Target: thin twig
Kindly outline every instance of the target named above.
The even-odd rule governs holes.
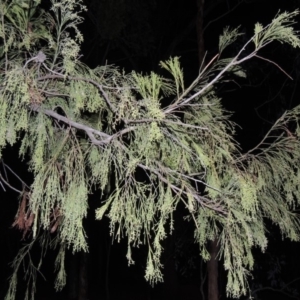
[[[195,125],[184,123],[180,121],[175,122],[168,119],[158,119],[160,120],[154,119],[145,119],[133,120],[127,119],[123,121],[127,124],[131,124],[148,123],[155,122],[168,123],[180,126],[186,127],[203,130],[209,130],[209,128],[205,127],[203,127]]]
[[[0,160],[1,161],[3,169],[4,175],[6,180],[8,181],[8,177],[5,166],[3,159]]]
[[[80,123],[73,121],[68,118],[61,115],[51,110],[45,109],[39,108],[41,107],[32,106],[31,108],[33,111],[45,113],[43,114],[50,116],[71,126],[78,129],[85,131],[90,138],[92,139],[95,144],[104,144],[109,142],[111,138],[111,136],[105,133]],[[98,140],[92,135],[96,135],[98,136],[103,140]]]
[[[7,164],[5,164],[2,160],[2,163],[6,170],[7,168],[21,183],[29,189],[31,188],[16,174]]]
[[[191,194],[196,201],[202,206],[204,206],[210,209],[222,214],[223,215],[227,215],[227,213],[223,208],[218,205],[213,201],[211,201],[205,197],[201,196],[190,190],[188,192],[178,187],[173,184],[158,171],[155,169],[149,167],[141,163],[139,163],[136,165],[145,170],[147,170],[155,174],[161,181],[165,183],[176,193],[183,194],[187,196]],[[211,205],[207,203],[212,203],[212,205]]]
[[[0,184],[2,188],[4,191],[5,193],[6,191],[6,190],[4,186],[0,180]]]
[[[163,111],[166,113],[170,113],[179,108],[186,105],[186,104],[197,97],[202,94],[218,81],[223,75],[225,73],[232,67],[250,59],[256,55],[258,51],[268,45],[271,42],[266,42],[259,47],[257,48],[248,55],[246,57],[239,59],[242,53],[246,48],[254,39],[256,35],[254,34],[245,44],[235,57],[226,65],[214,78],[201,89],[200,90],[181,102],[180,103],[179,99],[173,104],[168,107],[168,108]],[[211,61],[208,65],[212,63],[212,61],[220,54],[217,54]],[[263,28],[263,30],[267,29],[270,25],[270,24]],[[208,66],[202,71],[205,72]],[[183,99],[181,95],[180,100]],[[194,82],[193,82],[191,86],[193,86]],[[189,87],[187,90],[191,89]]]
[[[235,6],[227,11],[223,14],[214,19],[210,20],[203,29],[203,32],[213,23],[217,21],[234,11],[240,4],[244,2],[245,1],[239,1]]]
[[[22,191],[15,188],[8,183],[3,177],[1,173],[0,174],[0,178],[3,183],[11,189],[15,191],[20,194],[22,193]]]
[[[249,154],[250,154],[256,150],[260,148],[259,147],[265,143],[266,139],[270,137],[270,135],[272,132],[280,122],[285,117],[286,113],[284,113],[274,124],[269,130],[260,142],[254,147],[241,156],[236,159],[235,162],[235,163],[243,161],[245,158],[249,156]],[[281,136],[280,137],[276,136],[276,137],[278,140]],[[270,149],[266,149],[266,151],[271,149],[269,148]]]
[[[177,104],[187,95],[191,92],[196,85],[204,74],[210,65],[218,58],[219,54],[219,53],[215,55],[208,63],[198,76],[193,82],[183,93],[174,103],[167,107],[164,111],[166,113],[174,112],[178,107],[178,105]]]
[[[256,57],[260,59],[264,60],[272,64],[273,64],[278,68],[288,77],[292,80],[294,79],[286,72],[276,63],[273,61],[263,57],[256,54],[256,55],[253,56]]]

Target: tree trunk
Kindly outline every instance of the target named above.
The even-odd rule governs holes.
[[[76,254],[70,254],[70,257],[68,265],[68,275],[67,280],[68,296],[68,300],[77,300],[78,292],[78,283],[79,277],[78,279],[79,261],[79,253],[74,253]]]
[[[217,239],[214,239],[216,240],[210,242],[209,246],[209,250],[211,257],[207,264],[208,280],[208,300],[217,300],[219,299],[218,278],[218,261],[217,256],[219,248]]]
[[[88,256],[89,254],[82,251],[78,253],[71,255],[69,263],[68,278],[67,284],[68,288],[68,300],[88,300]]]
[[[200,66],[200,68],[203,63],[205,50],[204,44],[203,27],[203,26],[204,4],[205,0],[197,0],[197,19],[196,23],[197,35],[198,53],[198,57]]]
[[[78,300],[87,300],[88,298],[88,253],[84,252],[81,252],[80,254],[80,258],[79,277],[79,291]]]
[[[164,291],[163,295],[164,295],[163,299],[178,299],[178,278],[175,266],[174,253],[174,238],[175,238],[172,234],[168,239],[165,248],[166,260],[164,264]]]

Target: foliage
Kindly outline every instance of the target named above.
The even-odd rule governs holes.
[[[300,106],[284,113],[257,146],[246,153],[241,152],[234,138],[235,126],[214,90],[214,84],[221,81],[225,72],[232,72],[239,76],[245,76],[239,64],[257,55],[260,49],[275,40],[299,47],[300,41],[290,24],[297,12],[279,14],[266,28],[256,24],[254,35],[235,57],[222,59],[219,54],[206,65],[190,87],[186,88],[178,57],[161,63],[161,67],[170,73],[170,79],[154,73],[147,75],[132,73],[126,74],[113,66],[100,66],[92,70],[79,61],[79,48],[82,37],[76,26],[81,22],[80,12],[85,9],[77,0],[52,0],[52,9],[49,14],[39,8],[39,1],[1,1],[1,17],[0,148],[20,142],[20,156],[30,155],[30,170],[35,177],[31,187],[24,186],[15,225],[26,231],[32,230],[32,241],[17,256],[13,264],[14,270],[6,300],[15,299],[18,268],[34,242],[40,240],[44,251],[49,246],[60,247],[57,263],[58,273],[56,288],[60,289],[65,285],[64,251],[68,249],[89,251],[82,222],[87,214],[87,195],[97,188],[103,191],[113,176],[114,189],[96,212],[96,218],[100,220],[105,216],[110,219],[110,233],[116,239],[126,238],[128,242],[128,262],[132,265],[131,248],[144,243],[149,247],[145,277],[151,283],[163,280],[160,258],[163,250],[161,242],[173,231],[173,213],[181,201],[186,205],[187,218],[195,223],[195,239],[199,244],[201,256],[206,260],[210,258],[206,246],[208,241],[218,238],[220,249],[219,257],[224,257],[224,267],[228,273],[227,294],[236,297],[247,292],[247,276],[253,267],[252,247],[260,247],[263,252],[267,246],[265,220],[268,219],[279,226],[283,236],[295,240],[299,239],[299,218],[293,211],[299,203],[300,181],[299,162],[300,158],[299,123]],[[220,39],[220,53],[239,36],[238,31],[226,28]],[[255,47],[251,53],[243,57],[243,50],[253,42]],[[33,289],[25,297],[34,296],[35,276],[31,276]],[[43,255],[38,266],[30,265],[35,274],[40,268]],[[55,233],[54,241],[50,242],[50,233]],[[6,184],[5,178],[1,176],[2,183]],[[164,99],[173,99],[168,104]]]

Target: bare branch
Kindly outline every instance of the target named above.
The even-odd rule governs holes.
[[[7,169],[21,182],[23,186],[28,187],[26,188],[30,189],[30,187],[12,170],[8,165],[4,163],[3,159],[1,160],[3,167],[5,173],[6,181],[8,181],[8,178],[6,170]]]
[[[227,215],[227,211],[221,206],[221,207],[216,203],[210,200],[205,197],[195,193],[195,192],[190,190],[189,192],[188,192],[181,188],[173,184],[166,178],[157,170],[146,166],[146,165],[140,163],[136,165],[142,168],[142,169],[147,170],[155,174],[161,181],[165,183],[177,194],[182,194],[186,195],[191,194],[198,203],[202,206],[204,206],[210,209],[222,214],[223,215]],[[209,202],[213,203],[212,205],[208,204]]]
[[[181,96],[175,103],[171,105],[166,109],[163,111],[166,113],[170,113],[179,108],[183,106],[184,106],[197,97],[202,94],[217,82],[220,80],[223,75],[224,74],[231,68],[236,65],[238,65],[256,56],[258,51],[263,48],[270,43],[272,41],[268,41],[264,43],[258,48],[252,51],[250,54],[243,58],[239,59],[242,53],[250,43],[254,40],[255,36],[256,35],[253,35],[242,48],[238,53],[214,78],[201,89],[195,93],[193,95],[182,101],[180,101],[183,97]],[[202,73],[206,71],[207,67],[212,63],[219,54],[217,54],[208,64],[202,72]],[[266,26],[265,26],[264,30],[265,29],[270,26],[270,24]],[[191,85],[192,87],[195,83],[195,80]],[[200,74],[197,79],[199,80],[201,74]],[[187,90],[191,90],[190,86]]]
[[[11,189],[20,194],[22,193],[22,191],[17,189],[8,183],[3,177],[1,173],[0,174],[0,178],[3,183]],[[1,185],[2,185],[2,184],[0,181]]]
[[[31,108],[33,111],[40,112],[40,111],[45,114],[65,123],[75,128],[85,131],[87,134],[91,139],[93,143],[99,145],[108,143],[111,139],[112,137],[109,135],[105,133],[82,124],[71,120],[51,110],[41,108],[36,106],[32,106]],[[92,135],[95,135],[102,139],[98,140]]]

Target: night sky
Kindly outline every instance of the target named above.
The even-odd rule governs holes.
[[[140,300],[179,299],[192,300],[201,299],[200,291],[201,271],[205,270],[205,266],[199,258],[197,245],[193,241],[193,226],[181,220],[180,209],[177,213],[178,224],[174,236],[166,240],[163,261],[165,268],[165,283],[152,288],[145,282],[144,275],[146,248],[135,249],[133,253],[136,262],[134,266],[128,267],[126,257],[126,243],[115,243],[111,245],[107,221],[94,221],[94,211],[99,205],[99,196],[96,192],[89,201],[89,214],[85,224],[90,244],[90,255],[68,253],[66,265],[69,273],[67,285],[63,292],[54,294],[53,283],[53,265],[56,251],[49,252],[42,270],[47,280],[38,275],[37,295],[36,299],[73,299],[74,286],[79,284],[78,274],[83,264],[87,266],[89,296],[90,300],[136,299]],[[197,75],[199,67],[195,21],[196,15],[196,0],[146,0],[142,1],[134,0],[119,1],[125,12],[122,18],[122,25],[116,25],[118,18],[118,9],[105,10],[100,4],[106,1],[85,0],[89,11],[84,14],[84,22],[80,26],[85,38],[82,48],[82,61],[92,68],[100,64],[114,64],[128,71],[134,70],[145,73],[152,71],[161,72],[158,66],[159,62],[172,56],[179,56],[184,72],[187,86]],[[254,146],[268,130],[271,124],[286,110],[300,104],[300,90],[297,86],[300,74],[299,50],[295,50],[275,42],[263,50],[261,55],[276,62],[295,80],[291,80],[272,64],[256,59],[244,64],[248,79],[228,78],[228,84],[217,85],[219,97],[223,98],[224,107],[232,113],[232,119],[240,125],[236,137],[244,152]],[[277,1],[205,0],[204,39],[207,61],[218,52],[218,38],[225,26],[238,27],[244,34],[240,40],[225,52],[228,57],[233,56],[252,35],[255,22],[267,25],[279,11],[291,11],[299,7],[300,1],[285,0]],[[269,233],[269,246],[265,254],[256,253],[257,262],[254,273],[253,288],[257,288],[259,284],[277,289],[284,284],[300,278],[299,244],[283,241],[277,229],[268,223]],[[8,265],[13,259],[22,243],[22,234],[12,227],[18,204],[18,195],[11,190],[3,191],[0,185],[0,198],[2,205],[0,211],[0,232],[1,242],[0,269],[0,299],[3,299],[7,288],[7,279],[12,272]],[[29,185],[32,181],[32,177],[27,171],[26,159],[22,161],[18,159],[18,149],[7,147],[3,154],[6,163],[18,173]],[[300,279],[292,284],[288,295],[266,289],[261,295],[261,299],[293,299],[300,299]],[[220,263],[220,281],[221,299],[225,299],[226,274],[222,271],[222,263]],[[20,277],[18,299],[23,299],[24,285]],[[36,246],[33,250],[33,258],[40,249]],[[44,0],[43,5],[47,8],[48,2]],[[118,1],[108,0],[117,5]]]

